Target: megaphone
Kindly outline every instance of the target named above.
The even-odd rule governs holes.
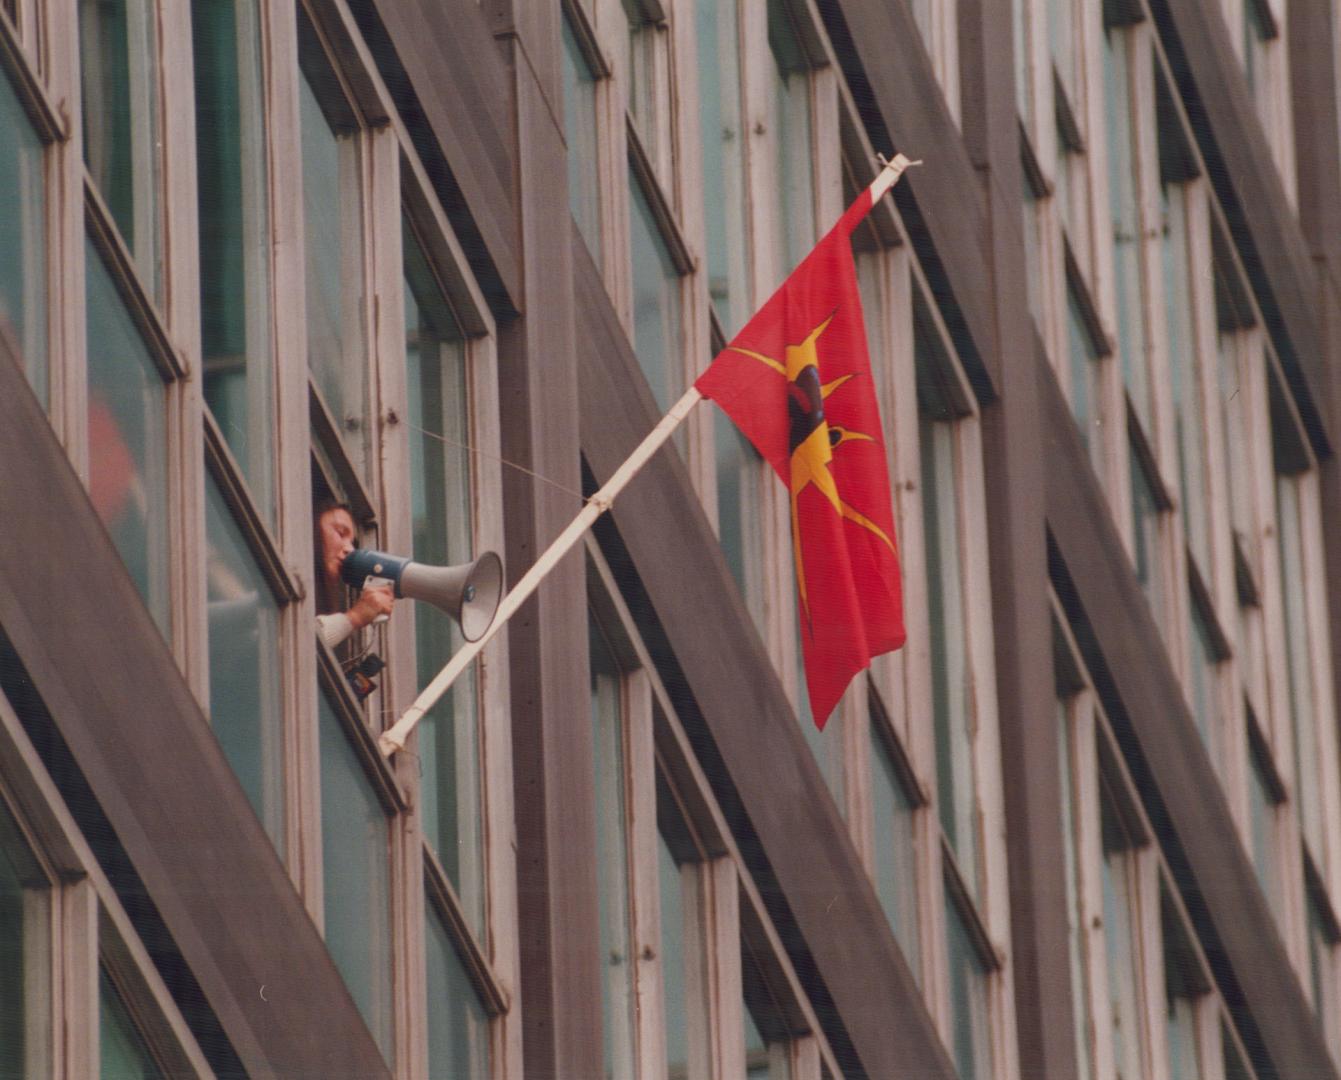
[[[470,563],[448,566],[434,566],[374,550],[356,549],[345,558],[341,566],[341,576],[346,584],[358,589],[381,585],[391,585],[397,598],[409,598],[429,603],[448,613],[460,625],[465,641],[474,642],[488,630],[501,599],[503,591],[503,571],[500,558],[493,552],[486,552]]]

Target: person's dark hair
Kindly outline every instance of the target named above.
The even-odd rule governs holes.
[[[321,521],[324,515],[332,511],[343,510],[354,517],[352,507],[346,502],[330,494],[325,494],[314,500],[313,523],[314,592],[317,614],[334,614],[346,609],[344,590],[341,585],[329,583],[326,578],[323,559],[324,543],[321,530]]]

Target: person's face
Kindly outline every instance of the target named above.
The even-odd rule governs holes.
[[[344,559],[355,547],[356,536],[352,516],[341,507],[323,512],[319,520],[319,528],[322,544],[322,565],[329,583],[337,585],[340,581],[340,568]]]

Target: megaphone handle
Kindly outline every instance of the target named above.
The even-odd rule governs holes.
[[[392,579],[370,575],[365,578],[363,588],[390,587],[394,588],[395,583]],[[383,624],[389,621],[389,615],[385,614],[380,614],[374,618],[371,625],[378,625]]]

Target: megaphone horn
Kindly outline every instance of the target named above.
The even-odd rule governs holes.
[[[384,583],[392,585],[397,598],[405,597],[429,603],[447,612],[460,625],[465,641],[473,642],[485,633],[493,619],[503,593],[503,571],[501,561],[495,552],[486,552],[470,563],[447,566],[437,566],[367,549],[355,549],[341,564],[342,579],[356,589]]]

